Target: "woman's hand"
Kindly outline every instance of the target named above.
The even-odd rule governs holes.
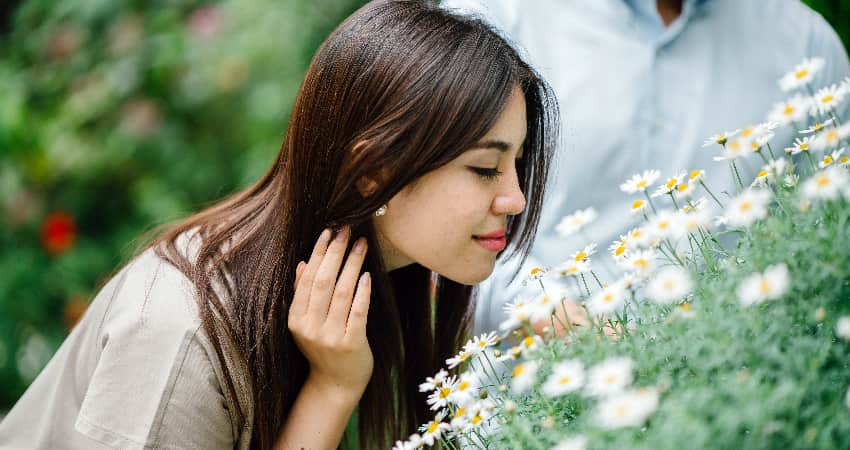
[[[371,377],[373,366],[373,357],[366,335],[367,316],[370,302],[371,280],[368,272],[359,277],[367,248],[365,239],[361,238],[356,241],[340,272],[348,242],[350,230],[346,226],[332,238],[330,230],[324,230],[317,242],[308,263],[300,262],[296,270],[296,291],[289,311],[288,326],[298,347],[308,360],[310,368],[308,382],[323,389],[335,390],[342,395],[351,395],[358,401]]]

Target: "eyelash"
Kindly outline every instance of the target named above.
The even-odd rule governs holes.
[[[497,179],[502,173],[495,168],[468,167],[469,169],[480,177],[485,180],[490,181]]]

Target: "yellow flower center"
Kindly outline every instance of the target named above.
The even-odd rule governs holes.
[[[736,141],[732,141],[729,145],[729,148],[733,150],[733,151],[737,151],[740,150],[741,142],[738,140],[734,140]]]
[[[528,336],[524,338],[522,342],[523,344],[526,348],[530,348],[533,344],[534,343],[534,339],[532,337]]]
[[[806,69],[801,69],[796,72],[795,73],[795,77],[798,81],[799,80],[805,77],[809,74],[809,71]]]
[[[850,157],[846,156],[842,156],[839,160],[839,163],[843,164],[846,163],[850,162]]]
[[[702,172],[701,170],[693,170],[690,174],[689,176],[690,180],[693,180],[699,176]]]
[[[622,253],[624,253],[626,249],[626,247],[625,243],[621,243],[615,250],[615,255],[618,256],[622,255]]]
[[[562,376],[559,380],[559,383],[563,385],[568,384],[571,379],[570,378],[566,376]]]
[[[483,341],[479,341],[478,346],[481,348],[483,348],[487,346],[487,342],[482,340]]]
[[[476,425],[480,423],[483,420],[481,416],[480,415],[476,415],[471,419],[471,423],[474,425]]]
[[[445,388],[440,389],[439,394],[439,398],[443,399],[449,397],[447,396],[451,393],[451,389],[447,387],[443,387]]]
[[[609,293],[607,293],[603,295],[603,301],[607,303],[613,301],[614,299],[614,298],[613,294]]]
[[[817,177],[817,185],[820,187],[824,187],[830,184],[830,181],[828,176],[822,174]]]
[[[690,303],[684,303],[679,306],[679,308],[682,310],[686,312],[690,312],[692,308]]]
[[[750,202],[742,202],[739,209],[743,211],[747,211],[751,209],[751,205],[752,206]]]
[[[515,378],[519,376],[524,373],[526,367],[522,364],[517,364],[519,365],[515,366],[512,372],[512,377]]]
[[[834,96],[830,94],[828,94],[821,98],[821,102],[825,104],[832,102],[834,100]]]
[[[787,116],[793,114],[795,110],[790,104],[786,104],[786,105],[783,111],[783,114]]]
[[[754,132],[754,128],[752,127],[746,127],[741,133],[741,137],[743,137],[745,138],[750,136]]]
[[[764,279],[762,279],[759,286],[759,289],[762,294],[766,294],[770,292],[770,285],[768,281]]]
[[[646,268],[648,264],[646,260],[644,259],[639,259],[635,261],[634,260],[634,265],[639,267],[640,268]]]
[[[658,223],[658,228],[662,230],[664,230],[668,228],[669,226],[669,222],[665,221],[663,221]]]
[[[632,204],[631,208],[633,209],[637,209],[643,206],[644,205],[644,201],[642,200],[637,200]]]
[[[762,170],[757,174],[757,178],[760,178],[765,176],[769,173],[765,170]]]
[[[670,178],[665,184],[665,186],[669,189],[673,189],[676,185],[678,181],[678,179],[676,178]]]
[[[684,183],[677,185],[677,190],[680,192],[685,192],[688,188],[688,184]]]
[[[645,188],[647,185],[648,184],[646,180],[640,180],[636,185],[637,188]]]
[[[805,143],[801,143],[799,146],[799,149],[804,151],[809,149],[809,145],[806,141]]]
[[[460,417],[464,415],[466,411],[467,410],[463,407],[459,407],[455,412],[455,417]]]
[[[837,131],[838,130],[832,129],[826,133],[824,138],[829,142],[834,142],[838,140],[839,139],[839,135]]]
[[[825,126],[821,123],[817,123],[813,125],[812,128],[813,131],[817,131],[823,128]]]
[[[617,378],[614,374],[610,374],[605,377],[605,382],[608,384],[613,384],[615,381],[616,383]]]
[[[823,160],[823,164],[826,165],[828,165],[832,163],[833,162],[833,158],[829,155],[826,155]]]
[[[532,275],[536,275],[543,271],[542,270],[541,268],[536,267],[532,269],[531,270],[530,274]]]
[[[668,279],[663,282],[663,288],[667,290],[672,290],[675,286],[676,285],[672,282],[674,281]]]
[[[585,251],[579,251],[575,256],[575,260],[578,261],[582,261],[588,257],[587,253],[583,252]]]
[[[469,388],[470,384],[468,381],[465,380],[458,384],[458,391],[464,391]]]
[[[427,430],[428,433],[434,433],[437,429],[439,426],[439,422],[435,421],[432,421]]]

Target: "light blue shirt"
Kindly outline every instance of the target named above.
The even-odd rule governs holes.
[[[850,73],[847,54],[835,32],[822,17],[797,0],[684,0],[682,15],[665,27],[652,0],[449,0],[443,6],[477,12],[499,27],[551,84],[559,100],[562,123],[562,141],[553,167],[535,245],[517,280],[509,281],[516,269],[515,260],[499,265],[492,276],[477,289],[476,332],[494,330],[505,317],[502,306],[519,295],[540,292],[537,286],[522,287],[521,280],[533,266],[555,266],[590,242],[599,244],[592,264],[608,282],[614,279],[608,245],[638,222],[629,212],[629,204],[638,197],[625,195],[618,187],[633,174],[646,169],[660,169],[662,179],[686,170],[705,169],[707,185],[722,199],[729,198],[721,192],[734,187],[727,163],[713,161],[720,148],[702,148],[703,141],[713,134],[765,121],[770,106],[791,96],[780,91],[777,81],[805,58],[821,56],[827,63],[811,84],[815,89],[839,81]],[[600,216],[580,234],[562,239],[555,227],[565,215],[592,206]],[[788,127],[779,130],[771,145],[778,151],[790,145],[794,131]],[[756,156],[744,161],[743,171],[753,175],[762,164]]]

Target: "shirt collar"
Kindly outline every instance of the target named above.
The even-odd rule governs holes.
[[[657,9],[657,0],[621,0],[628,8],[635,22],[649,38],[658,47],[665,45],[677,37],[682,31],[686,23],[696,14],[701,12],[707,2],[708,3],[712,0],[683,0],[682,11],[680,16],[672,23],[667,27],[665,27]]]

